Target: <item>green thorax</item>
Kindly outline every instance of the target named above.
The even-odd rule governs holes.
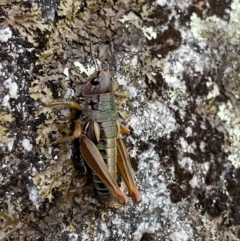
[[[114,100],[113,95],[112,93],[102,93],[104,94],[90,96],[86,96],[85,102],[83,110],[83,114],[92,120],[96,122],[103,122],[111,120],[117,120],[118,116]]]

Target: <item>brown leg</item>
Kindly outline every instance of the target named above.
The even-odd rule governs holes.
[[[74,130],[73,135],[69,136],[66,136],[61,138],[55,142],[54,142],[51,144],[60,143],[71,141],[73,141],[75,139],[80,137],[82,133],[82,126],[80,120],[78,120],[75,122],[75,126]]]
[[[51,104],[46,104],[42,102],[41,102],[43,106],[49,107],[52,106],[67,106],[67,107],[79,110],[82,110],[82,106],[79,104],[75,102],[67,101],[62,101],[64,102],[58,101],[60,102],[49,103]]]
[[[127,127],[120,123],[119,124],[120,130],[120,134],[129,134],[130,132],[130,131]]]
[[[133,174],[132,169],[127,151],[125,146],[121,138],[118,138],[117,141],[117,167],[128,188],[130,196],[131,196],[134,202],[141,202],[142,200],[141,196],[137,188],[134,178]]]

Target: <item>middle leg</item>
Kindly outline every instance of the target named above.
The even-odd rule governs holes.
[[[71,141],[72,141],[77,138],[79,138],[82,134],[82,125],[80,121],[81,120],[77,120],[75,123],[75,126],[73,134],[71,136],[67,136],[63,137],[56,141],[51,144],[60,143]]]

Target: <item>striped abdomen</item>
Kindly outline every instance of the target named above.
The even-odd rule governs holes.
[[[116,171],[117,169],[116,165],[117,155],[117,151],[116,147],[117,147],[116,139],[117,131],[117,126],[115,121],[115,124],[112,120],[108,122],[98,123],[98,124],[100,131],[100,138],[98,143],[96,143],[96,147],[97,147],[103,159],[106,164],[109,171],[109,172],[115,181],[117,177]],[[108,195],[109,193],[108,189],[105,186],[99,179],[96,175],[97,174],[93,173],[93,178],[95,185],[95,186],[98,191],[100,195]]]
[[[115,181],[117,174],[116,176],[117,169],[116,165],[117,159],[117,143],[116,139],[118,135],[118,128],[117,119],[118,115],[116,110],[114,101],[113,97],[111,93],[105,93],[107,94],[96,95],[89,97],[87,97],[83,111],[83,114],[90,120],[87,126],[86,133],[87,137],[93,141],[100,153],[103,159],[106,164],[109,172]],[[109,191],[94,172],[93,174],[93,179],[97,190],[100,195],[108,195]]]

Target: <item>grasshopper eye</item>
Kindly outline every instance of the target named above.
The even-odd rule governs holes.
[[[100,78],[98,75],[97,77],[91,80],[91,84],[95,86],[99,84],[100,82]]]

